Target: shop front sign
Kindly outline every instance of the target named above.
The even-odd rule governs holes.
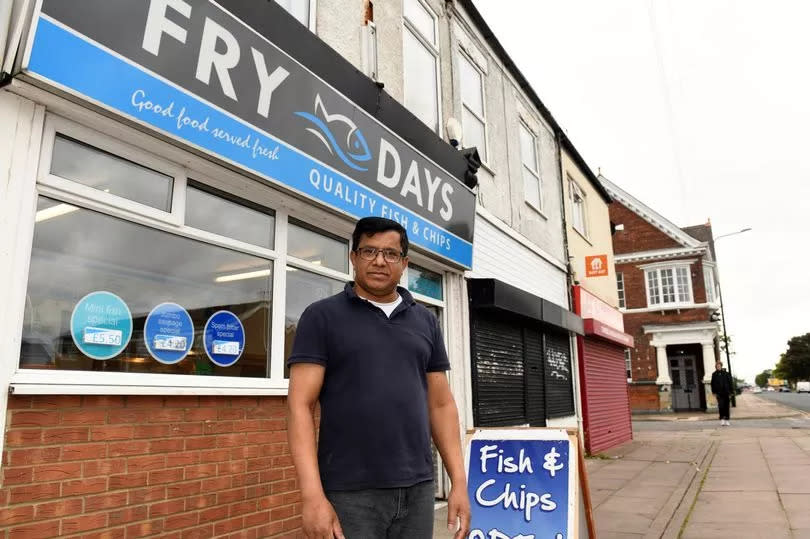
[[[214,1],[199,0],[84,0],[80,2],[42,0],[34,19],[22,66],[28,76],[137,122],[181,142],[355,218],[373,215],[397,220],[407,229],[411,242],[463,267],[471,268],[475,197],[471,190],[352,101]]]

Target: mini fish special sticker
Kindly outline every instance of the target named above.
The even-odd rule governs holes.
[[[97,360],[107,360],[119,355],[127,346],[132,336],[133,326],[131,313],[127,305],[119,296],[107,291],[97,291],[88,294],[78,301],[73,310],[70,323],[71,336],[76,346],[84,355]]]
[[[211,361],[218,366],[227,367],[234,365],[239,359],[244,351],[245,337],[244,327],[236,315],[228,311],[222,310],[213,314],[206,323],[203,333],[203,342],[205,351]]]
[[[194,329],[193,322],[188,312],[182,307],[175,303],[165,302],[154,307],[147,317],[144,326],[144,342],[151,356],[158,361],[165,364],[175,364],[183,360],[191,349],[194,338]]]

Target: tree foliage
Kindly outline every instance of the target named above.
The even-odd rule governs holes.
[[[801,336],[792,337],[788,342],[788,348],[786,352],[782,354],[779,362],[774,370],[775,376],[788,380],[793,383],[798,380],[810,380],[810,332]]]
[[[755,384],[760,387],[766,387],[768,384],[768,378],[772,378],[772,370],[768,369],[755,376]]]

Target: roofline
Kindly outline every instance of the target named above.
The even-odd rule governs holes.
[[[530,100],[538,109],[543,117],[550,123],[554,131],[577,165],[582,171],[607,204],[613,201],[612,197],[589,167],[584,159],[548,109],[508,54],[471,0],[456,0],[468,14],[472,22],[479,30],[487,43],[493,50],[502,63],[504,68],[512,75]]]
[[[612,203],[614,199],[593,172],[566,134],[560,133],[560,139],[564,148],[574,162],[581,171],[607,204]]]
[[[659,213],[600,174],[599,177],[605,187],[612,196],[630,210],[635,213],[644,220],[651,224],[685,247],[689,247],[696,248],[705,243],[693,237]]]

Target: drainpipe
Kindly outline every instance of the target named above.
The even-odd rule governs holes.
[[[555,141],[557,146],[556,157],[560,180],[560,188],[561,216],[566,272],[566,289],[569,310],[573,312],[573,297],[572,293],[573,277],[573,270],[570,263],[565,206],[565,194],[564,187],[565,175],[562,160],[562,137],[559,131],[555,129]],[[584,451],[584,436],[580,382],[579,354],[576,335],[569,335],[572,364],[572,373],[576,420],[579,433],[580,451]],[[573,368],[573,363],[576,359],[576,368]]]

